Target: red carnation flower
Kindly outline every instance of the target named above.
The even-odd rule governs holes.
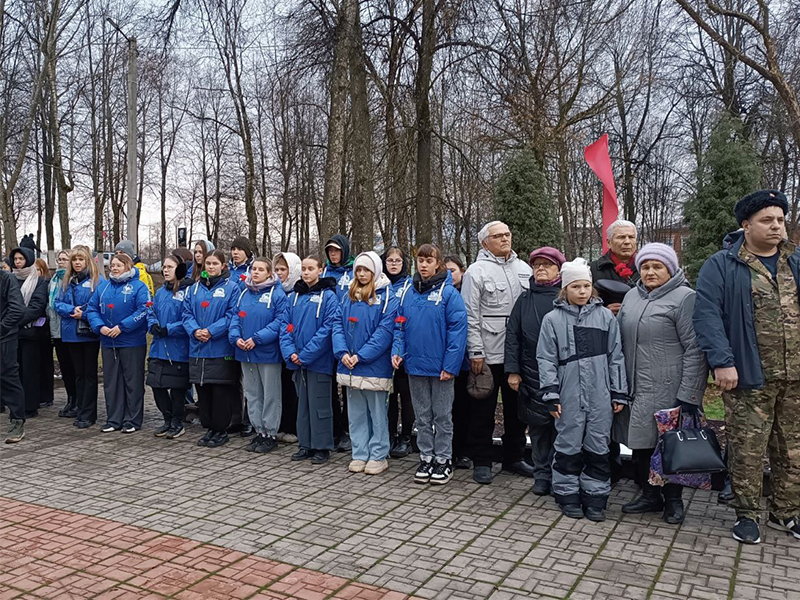
[[[291,323],[287,325],[286,329],[288,333],[293,333],[294,329],[293,323],[292,325]]]
[[[210,304],[209,301],[203,301],[202,300],[201,305],[203,308],[207,308],[209,305]]]
[[[114,304],[110,303],[106,305],[108,309],[109,309],[113,310],[114,306]]]
[[[238,315],[241,319],[242,318],[246,317],[247,313],[246,312],[242,310],[243,311],[239,311]]]
[[[407,320],[406,317],[402,316],[398,316],[395,320],[396,323],[400,324],[404,324],[406,321]]]
[[[355,317],[349,317],[348,320],[351,323],[357,323],[358,321],[359,320]]]
[[[153,302],[152,301],[148,301],[147,303],[146,301],[146,307],[149,308],[153,306]]]
[[[246,279],[246,275],[241,273],[240,278],[241,281],[245,281]]]

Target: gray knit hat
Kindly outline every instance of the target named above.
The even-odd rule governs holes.
[[[679,263],[678,258],[674,250],[670,246],[660,243],[649,243],[642,247],[638,252],[635,259],[635,263],[637,270],[641,271],[641,265],[648,260],[654,260],[664,263],[671,277],[675,275],[679,268]]]

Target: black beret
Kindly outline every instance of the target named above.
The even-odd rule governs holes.
[[[741,226],[743,221],[749,219],[752,215],[765,208],[772,206],[776,206],[782,209],[785,216],[788,212],[788,201],[784,193],[778,190],[773,190],[767,189],[754,192],[744,197],[737,202],[734,209],[737,222]]]

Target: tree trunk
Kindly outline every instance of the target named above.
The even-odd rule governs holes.
[[[416,108],[417,152],[416,179],[416,228],[415,245],[433,241],[432,229],[433,217],[431,210],[431,147],[432,131],[429,96],[436,40],[435,17],[435,0],[423,0],[422,29],[415,90]]]

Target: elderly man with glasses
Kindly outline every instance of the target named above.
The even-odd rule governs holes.
[[[463,277],[462,295],[466,305],[468,318],[468,355],[472,372],[477,376],[489,369],[494,385],[488,398],[472,398],[470,431],[468,440],[469,454],[474,463],[473,478],[477,483],[488,484],[492,482],[492,439],[498,391],[502,389],[504,431],[503,438],[503,469],[527,477],[534,477],[534,469],[522,458],[525,447],[525,425],[519,418],[517,408],[517,392],[510,387],[504,373],[504,352],[506,328],[513,306],[523,291],[528,289],[532,272],[530,266],[518,258],[512,247],[512,235],[507,225],[499,221],[492,221],[479,230],[478,239],[481,246],[476,262],[469,267]]]

